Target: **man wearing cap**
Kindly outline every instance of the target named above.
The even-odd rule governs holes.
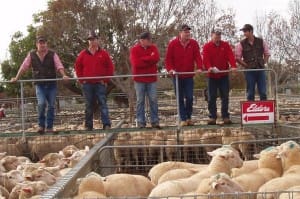
[[[253,33],[253,28],[251,24],[246,24],[240,30],[244,32],[245,39],[242,40],[236,47],[235,53],[237,62],[242,65],[246,69],[261,69],[265,68],[265,64],[267,63],[270,56],[269,48],[263,39],[255,37]],[[260,100],[267,100],[266,87],[266,76],[265,71],[246,71],[245,76],[247,84],[247,101],[254,101],[255,97],[255,89],[256,83],[260,97]]]
[[[199,45],[197,41],[191,38],[190,27],[185,24],[180,27],[179,36],[169,42],[166,54],[165,63],[167,71],[172,75],[177,73],[188,72],[191,74],[179,74],[178,84],[179,92],[178,90],[179,98],[179,112],[181,122],[181,126],[194,125],[191,119],[193,108],[193,89],[194,85],[193,76],[196,69],[196,73],[201,73],[202,69],[202,62]],[[176,93],[176,80],[174,76],[173,81]]]
[[[209,118],[208,125],[215,125],[217,117],[217,105],[216,107],[217,92],[219,89],[221,100],[221,115],[223,119],[223,124],[230,124],[232,123],[229,117],[228,107],[229,101],[229,76],[228,72],[222,72],[222,71],[231,69],[235,71],[236,69],[236,63],[235,59],[234,54],[230,46],[227,42],[221,40],[221,31],[213,30],[211,34],[211,41],[205,44],[203,48],[203,63],[207,71],[208,95],[208,102]]]
[[[13,82],[15,82],[20,79],[21,75],[31,67],[32,69],[32,74],[34,79],[56,79],[56,74],[57,70],[62,76],[64,80],[70,78],[65,74],[63,66],[58,55],[53,51],[48,48],[47,43],[47,39],[43,36],[38,36],[36,40],[36,45],[37,49],[32,51],[28,54],[20,67],[20,68],[16,76],[10,80]],[[57,91],[57,85],[55,81],[36,81],[35,84],[37,100],[38,100],[38,123],[39,127],[38,129],[38,133],[42,134],[46,131],[47,132],[53,132],[53,122],[55,118],[55,102]],[[47,115],[46,112],[46,107],[48,103]]]
[[[145,96],[147,96],[149,101],[150,109],[150,113],[151,127],[160,129],[159,122],[158,112],[157,93],[156,87],[157,77],[157,64],[160,58],[160,56],[157,47],[152,43],[151,34],[148,32],[143,32],[139,38],[139,42],[130,49],[130,60],[132,67],[132,75],[138,75],[147,74],[152,76],[135,76],[133,77],[137,100],[136,110],[137,124],[139,128],[146,128],[145,107]]]
[[[85,128],[89,131],[93,129],[93,105],[94,99],[97,99],[100,107],[101,117],[103,129],[109,129],[111,126],[111,122],[109,116],[109,112],[107,104],[106,92],[107,85],[111,78],[100,78],[106,76],[112,76],[114,72],[114,66],[109,54],[109,53],[100,47],[98,35],[93,31],[91,31],[87,39],[89,44],[88,48],[81,51],[78,56],[75,63],[75,71],[78,78],[82,78],[78,80],[82,85],[83,93],[86,100],[85,106]],[[101,77],[94,79],[81,79],[85,77]]]

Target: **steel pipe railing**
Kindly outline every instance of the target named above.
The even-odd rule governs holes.
[[[169,75],[175,78],[175,90],[176,96],[177,116],[177,124],[178,132],[180,132],[181,128],[180,124],[179,103],[179,93],[178,80],[180,77],[180,75],[194,75],[199,73],[193,72],[175,72],[172,74],[164,73],[148,74],[144,74],[134,75],[130,74],[120,75],[106,76],[94,77],[72,78],[68,78],[68,80],[88,80],[95,79],[99,80],[103,79],[122,78],[143,77],[156,76],[164,76]],[[43,82],[48,81],[46,82],[57,81],[66,81],[65,79],[61,78],[57,78],[53,79],[35,79],[19,80],[15,82],[20,83],[21,89],[21,104],[22,128],[22,132],[25,139],[25,135],[24,102],[24,83],[29,82]],[[277,73],[272,69],[267,68],[263,69],[239,69],[234,72],[241,72],[262,71],[269,71],[273,73],[274,75],[274,80],[275,82],[274,89],[275,97],[274,95],[276,110],[276,119],[278,122],[279,118],[279,107],[277,102],[278,96],[278,78]],[[224,71],[220,71],[220,73],[228,73],[233,71],[231,70],[222,70]],[[0,81],[0,83],[12,83],[14,82],[8,81]],[[209,72],[207,71],[203,71],[199,74],[206,74]]]

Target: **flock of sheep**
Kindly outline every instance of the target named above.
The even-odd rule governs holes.
[[[51,185],[55,184],[60,177],[64,175],[82,159],[89,151],[89,147],[87,146],[83,149],[79,149],[73,145],[69,145],[62,150],[57,153],[49,153],[42,158],[39,162],[33,163],[29,158],[22,156],[14,156],[6,155],[6,153],[0,153],[0,199],[16,199],[39,198],[41,194],[47,191]]]
[[[216,149],[208,153],[212,158],[209,164],[194,164],[183,162],[177,162],[171,161],[160,163],[152,167],[148,174],[149,179],[143,176],[127,174],[114,174],[103,177],[95,173],[91,173],[81,180],[79,184],[78,193],[75,197],[76,199],[85,198],[112,198],[125,197],[148,198],[183,198],[198,199],[211,198],[215,199],[220,198],[232,199],[237,197],[242,198],[272,199],[277,198],[283,199],[290,198],[296,199],[300,198],[300,145],[294,141],[288,141],[278,146],[269,147],[254,156],[259,160],[243,161],[240,157],[238,151],[230,146],[224,146]],[[169,179],[165,179],[167,174]],[[160,179],[164,177],[164,182]],[[294,191],[292,196],[290,191]]]
[[[178,155],[179,149],[182,154],[182,161],[186,162],[203,163],[207,163],[211,158],[206,155],[206,153],[211,151],[222,145],[227,145],[234,142],[239,142],[256,139],[255,135],[252,133],[239,128],[221,128],[219,129],[204,129],[184,130],[178,138],[175,131],[160,131],[162,130],[147,132],[142,132],[120,133],[114,141],[114,155],[116,162],[116,164],[120,166],[118,172],[122,172],[122,165],[136,165],[137,167],[140,165],[153,165],[163,161],[178,161]],[[257,149],[252,144],[246,142],[233,145],[241,154],[244,159],[249,159],[248,155]],[[181,150],[177,147],[172,147],[172,145],[182,145]],[[205,147],[194,147],[195,144],[203,145]],[[164,145],[166,147],[154,147]],[[142,147],[133,147],[135,146],[144,146]]]

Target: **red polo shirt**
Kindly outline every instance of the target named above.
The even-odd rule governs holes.
[[[132,73],[133,75],[142,74],[156,74],[157,72],[157,64],[160,58],[160,56],[157,47],[154,45],[149,46],[145,48],[138,43],[130,49],[130,60],[132,67]],[[142,76],[138,77],[133,77],[133,80],[137,82],[148,83],[149,83],[157,81],[157,76]]]
[[[220,41],[220,45],[218,46],[214,43],[211,41],[207,43],[206,43],[203,48],[203,63],[206,69],[207,70],[212,67],[216,67],[220,70],[228,70],[229,68],[229,63],[232,68],[236,68],[236,62],[233,51],[228,43],[229,42]],[[213,78],[219,78],[223,76],[228,75],[228,73],[208,73],[207,76]]]
[[[202,60],[201,58],[199,45],[197,41],[193,39],[190,39],[188,44],[184,47],[178,37],[169,42],[166,55],[165,62],[166,67],[167,71],[173,70],[177,72],[194,72],[196,66],[198,69],[202,69]],[[178,77],[183,78],[193,77],[194,75],[195,74],[191,74],[187,75],[181,75]]]
[[[114,73],[114,66],[109,54],[109,53],[102,49],[99,49],[95,54],[91,54],[87,49],[81,51],[76,60],[75,65],[75,71],[78,78],[85,77],[95,77],[108,76],[112,76]],[[111,79],[110,78],[107,78],[103,79],[96,79],[82,80],[78,80],[82,83],[97,83],[101,81],[107,82]]]

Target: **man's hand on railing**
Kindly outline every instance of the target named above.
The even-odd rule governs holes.
[[[68,81],[70,77],[66,75],[65,75],[61,78],[65,81]]]
[[[232,72],[232,75],[235,76],[237,75],[237,68],[230,68],[230,72]]]
[[[174,70],[170,70],[168,73],[171,75],[175,75],[176,73],[176,71]]]
[[[196,75],[200,75],[202,72],[202,70],[200,69],[198,69],[195,71]]]
[[[13,82],[13,83],[18,81],[17,77],[13,77],[13,79],[12,77],[10,81]]]

